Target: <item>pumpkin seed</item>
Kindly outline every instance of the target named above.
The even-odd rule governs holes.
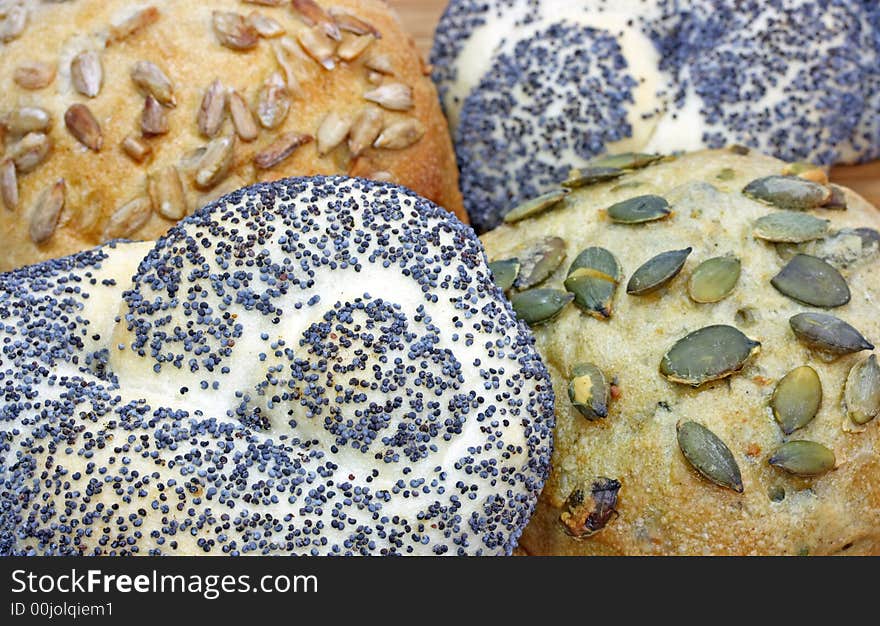
[[[693,271],[688,282],[688,294],[696,303],[714,303],[726,298],[735,288],[741,273],[741,263],[738,258],[730,256],[712,258],[703,262]]]
[[[685,249],[669,251],[660,254],[650,259],[636,270],[631,277],[627,285],[627,293],[636,296],[646,295],[654,292],[665,286],[676,276],[680,273],[692,249],[689,247]]]
[[[697,387],[703,384],[730,376],[742,369],[748,360],[760,351],[761,344],[749,338],[736,328],[725,325],[712,325],[692,332],[676,342],[663,357],[660,366],[660,373],[670,381]]]
[[[805,210],[819,208],[831,198],[831,190],[824,186],[798,177],[775,175],[757,179],[751,182],[741,192],[748,197],[786,210]]]
[[[255,154],[253,161],[256,167],[260,169],[269,169],[274,167],[286,159],[299,147],[312,141],[313,137],[309,135],[296,132],[287,132],[278,137],[275,141],[261,151]]]
[[[165,108],[151,95],[147,95],[145,99],[144,106],[141,117],[141,131],[143,136],[149,137],[167,134],[169,130],[168,120]]]
[[[564,285],[567,291],[573,294],[576,305],[594,317],[601,320],[609,319],[612,314],[613,298],[616,291],[617,281],[611,276],[600,271],[589,268],[578,268],[567,276]]]
[[[769,464],[797,476],[809,477],[824,474],[835,467],[836,459],[832,450],[818,443],[804,440],[797,440],[788,442],[779,447],[769,459]]]
[[[573,406],[588,420],[593,421],[607,417],[610,394],[610,387],[602,371],[592,363],[581,363],[574,366],[568,388],[569,397]]]
[[[341,40],[341,35],[339,27],[333,17],[326,12],[313,0],[292,0],[291,5],[293,10],[299,15],[303,22],[309,26],[318,26],[324,34],[337,41]]]
[[[519,273],[521,266],[518,259],[512,258],[490,262],[488,265],[497,286],[503,291],[509,290],[513,285]]]
[[[240,94],[236,90],[231,90],[228,94],[228,104],[230,115],[239,138],[246,142],[253,141],[258,136],[259,130],[250,109]]]
[[[719,486],[728,488],[738,493],[743,493],[744,489],[740,469],[732,453],[726,444],[705,426],[693,421],[678,422],[676,427],[678,444],[683,455],[690,465],[705,478]]]
[[[615,281],[619,281],[622,277],[622,270],[618,261],[610,251],[600,247],[588,247],[581,252],[574,260],[568,270],[568,275],[572,275],[577,269],[586,268],[596,270],[605,274]]]
[[[547,279],[559,266],[565,258],[565,241],[559,237],[549,236],[538,240],[521,245],[515,250],[515,256],[520,260],[521,269],[515,285],[518,289],[527,289],[535,286]]]
[[[103,81],[103,69],[100,55],[97,51],[91,50],[87,50],[77,54],[71,61],[70,70],[71,82],[75,90],[86,97],[93,98],[98,95],[101,89]]]
[[[6,158],[0,164],[0,195],[7,210],[13,211],[18,209],[20,200],[17,176],[15,164],[12,159]]]
[[[734,144],[728,147],[731,153],[741,156],[745,156],[750,154],[751,150],[749,147],[737,144]]]
[[[795,300],[808,305],[824,308],[832,308],[844,305],[850,301],[851,294],[846,281],[836,269],[821,259],[810,255],[798,254],[771,280],[771,284],[781,293]]]
[[[30,217],[30,223],[29,232],[31,240],[36,244],[45,243],[54,233],[65,202],[65,179],[59,179],[43,191],[36,204]]]
[[[625,182],[612,187],[610,191],[614,193],[627,190],[634,189],[644,186],[644,182],[636,180]]]
[[[784,487],[778,485],[770,487],[768,491],[768,495],[769,499],[773,502],[780,502],[784,500],[786,496],[786,493]]]
[[[754,233],[757,238],[772,242],[799,243],[810,241],[824,237],[828,233],[830,221],[817,218],[806,213],[793,211],[779,211],[759,218],[755,223]]]
[[[828,177],[826,172],[820,167],[808,162],[800,162],[788,163],[781,173],[785,176],[795,176],[824,185],[828,185]]]
[[[151,152],[151,147],[139,137],[132,135],[130,135],[125,138],[121,144],[123,151],[132,159],[139,163],[143,162]]]
[[[654,195],[644,195],[631,198],[614,204],[607,209],[607,214],[613,222],[626,224],[639,224],[666,218],[671,215],[668,202],[662,197]]]
[[[373,146],[379,149],[398,150],[407,148],[419,141],[425,133],[425,129],[422,123],[416,118],[406,118],[392,123],[383,129],[381,133],[375,141]]]
[[[394,83],[387,83],[364,93],[363,97],[367,100],[375,103],[387,109],[394,111],[408,111],[414,107],[413,92],[411,87],[402,83],[396,82]]]
[[[857,262],[865,260],[877,254],[880,249],[880,233],[870,228],[862,228],[852,229],[846,228],[838,231],[820,241],[813,242],[810,246],[797,250],[820,258],[838,269],[844,269]]]
[[[724,168],[716,175],[716,179],[723,181],[730,181],[736,177],[736,171],[732,168]]]
[[[108,241],[116,239],[129,237],[149,221],[151,214],[152,200],[147,196],[139,196],[121,206],[110,218],[105,226],[102,236],[102,241]]]
[[[136,86],[146,95],[151,95],[157,99],[162,105],[170,107],[176,107],[176,102],[173,84],[164,72],[155,64],[149,61],[138,61],[133,67],[131,71],[131,77]]]
[[[283,76],[278,72],[273,72],[265,81],[258,92],[256,112],[260,125],[267,129],[274,129],[281,125],[286,118],[289,112],[291,101],[286,83]]]
[[[613,167],[587,167],[577,171],[576,175],[561,183],[561,186],[568,189],[576,189],[616,179],[622,176],[625,172],[621,169]]]
[[[16,68],[13,74],[13,79],[16,84],[24,89],[31,90],[36,90],[44,88],[50,84],[54,80],[56,73],[56,69],[54,65],[47,63],[33,60],[31,61],[25,61]]]
[[[147,178],[147,186],[153,209],[164,218],[173,221],[177,221],[183,218],[187,213],[187,204],[182,182],[177,167],[170,166],[150,172]]]
[[[815,418],[821,404],[822,396],[822,387],[820,379],[815,370],[808,366],[801,366],[789,372],[778,382],[771,399],[770,405],[776,420],[787,436],[796,430],[805,426]]]
[[[204,137],[213,138],[218,134],[224,121],[226,108],[227,93],[219,79],[215,79],[206,89],[203,96],[197,116],[197,125],[200,132]]]
[[[615,168],[625,170],[641,169],[662,159],[662,155],[628,152],[614,155],[607,155],[594,160],[590,162],[590,167],[596,167]]]
[[[565,509],[560,516],[560,522],[568,535],[577,540],[585,539],[599,532],[618,516],[616,506],[621,483],[617,480],[604,477],[600,477],[591,484],[586,483],[571,492],[565,502]]]
[[[530,325],[537,325],[551,320],[556,317],[573,298],[572,294],[554,289],[531,289],[513,295],[510,300],[516,315]]]
[[[75,139],[83,145],[96,152],[100,151],[103,144],[103,138],[100,126],[91,111],[86,105],[79,103],[75,103],[68,108],[64,116],[65,124],[68,130]]]
[[[504,223],[514,223],[521,220],[537,216],[547,210],[560,204],[565,198],[569,192],[563,189],[548,192],[518,205],[506,213],[503,218]]]
[[[52,143],[50,138],[46,134],[38,132],[30,132],[17,142],[10,147],[8,155],[14,162],[18,172],[23,174],[31,172],[39,166],[48,156],[52,148]]]
[[[211,141],[206,145],[206,150],[199,163],[194,180],[197,187],[203,190],[213,188],[226,177],[233,160],[235,140],[233,135],[218,138]]]
[[[828,201],[822,205],[822,208],[830,210],[847,210],[848,207],[846,195],[845,191],[840,187],[836,185],[830,185],[831,195]]]
[[[834,316],[822,313],[804,312],[790,318],[790,325],[797,339],[809,347],[834,357],[866,350],[873,350],[874,346],[853,327],[849,324]]]
[[[384,116],[380,109],[371,106],[367,106],[362,109],[356,118],[352,126],[349,137],[349,149],[353,157],[357,157],[365,150],[370,147],[378,137],[382,130],[384,123]]]
[[[867,358],[855,364],[850,371],[845,385],[844,400],[848,414],[854,423],[861,425],[866,424],[880,414],[880,368],[876,356],[872,354]]]
[[[212,24],[214,32],[220,44],[228,48],[239,51],[249,50],[256,46],[259,41],[259,35],[255,28],[240,14],[235,12],[214,10],[212,14]]]

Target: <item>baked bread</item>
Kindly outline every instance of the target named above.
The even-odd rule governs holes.
[[[554,381],[557,417],[551,475],[520,544],[530,553],[570,555],[880,554],[880,372],[873,347],[880,342],[880,212],[852,191],[825,186],[821,173],[737,149],[699,152],[660,161],[620,155],[618,166],[643,169],[580,171],[568,185],[573,189],[554,205],[552,196],[513,213],[509,223],[481,236],[491,262],[520,315],[533,321],[537,345]],[[781,174],[797,171],[819,183]]]
[[[279,1],[214,0],[207,2],[80,0],[60,3],[31,0],[5,0],[0,12],[0,120],[5,131],[5,152],[0,169],[0,241],[4,242],[0,271],[71,253],[116,238],[155,239],[183,216],[219,196],[250,183],[294,175],[343,174],[398,182],[462,215],[456,167],[445,121],[434,89],[411,38],[404,32],[394,12],[381,0]]]
[[[477,236],[451,214],[400,186],[357,179],[318,177],[257,184],[227,196],[187,218],[154,244],[121,242],[0,275],[0,422],[4,434],[0,448],[0,555],[315,554],[511,554],[548,473],[553,421],[553,391],[530,334],[493,283]]]
[[[435,76],[454,136],[466,206],[478,232],[494,227],[507,209],[552,187],[571,168],[607,151],[671,152],[741,144],[789,161],[805,160],[825,165],[868,161],[880,157],[880,3],[869,1],[782,0],[775,2],[728,0],[486,0],[452,0],[438,26],[431,56]]]

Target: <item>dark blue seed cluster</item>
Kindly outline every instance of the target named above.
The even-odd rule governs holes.
[[[143,258],[133,279],[112,276],[115,255],[126,253],[126,243],[0,275],[0,555],[265,554],[509,554],[530,516],[549,469],[553,421],[553,388],[527,331],[491,280],[481,246],[472,231],[446,212],[402,187],[354,179],[315,178],[256,185],[225,197],[180,223]],[[102,319],[87,302],[97,294],[123,304],[121,312],[102,310]]]
[[[693,93],[699,98],[701,142],[709,148],[741,143],[786,160],[809,160],[823,165],[880,158],[880,4],[875,0],[654,0],[624,4],[601,0],[559,3],[524,0],[452,0],[438,28],[431,58],[445,108],[462,108],[454,134],[466,207],[477,230],[493,228],[510,207],[552,186],[550,162],[557,173],[582,164],[582,160],[558,159],[560,145],[572,144],[576,156],[589,158],[605,151],[609,142],[632,134],[625,114],[630,108],[632,83],[627,61],[604,40],[619,37],[619,33],[590,31],[560,20],[560,10],[598,15],[607,10],[632,11],[630,26],[650,38],[659,53],[664,80],[657,95],[657,109],[670,119],[676,119]],[[504,15],[516,15],[518,24],[556,24],[541,28],[536,42],[533,28],[524,30],[518,43],[516,31],[496,43],[491,67],[461,103],[454,101],[449,87],[458,80],[457,68],[463,48],[475,31]],[[546,115],[548,93],[568,108],[562,115]],[[561,49],[560,29],[586,33]],[[682,146],[657,146],[672,151]]]

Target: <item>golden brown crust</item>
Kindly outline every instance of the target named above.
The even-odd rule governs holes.
[[[18,172],[20,202],[16,210],[0,209],[0,237],[5,249],[0,261],[0,271],[88,248],[106,239],[108,219],[127,202],[145,194],[147,174],[173,165],[180,168],[189,211],[231,190],[253,182],[297,175],[345,174],[390,180],[407,186],[464,218],[452,147],[435,91],[413,42],[391,9],[380,0],[335,0],[318,4],[347,11],[374,26],[383,35],[350,63],[337,59],[333,70],[325,70],[295,43],[298,32],[309,29],[289,6],[262,6],[237,0],[217,0],[207,3],[179,3],[160,0],[139,4],[121,0],[79,0],[63,3],[23,2],[29,9],[28,23],[21,35],[1,47],[0,115],[28,105],[43,108],[51,114],[51,153],[32,173]],[[284,37],[289,61],[298,82],[286,120],[275,129],[260,128],[259,136],[250,143],[236,137],[232,166],[211,189],[197,189],[185,157],[211,141],[198,132],[197,115],[205,89],[215,79],[240,93],[253,110],[261,84],[275,71],[283,73],[274,53]],[[295,131],[314,136],[325,116],[332,111],[350,119],[369,103],[362,95],[379,85],[397,82],[412,87],[414,107],[404,112],[377,107],[383,114],[383,126],[416,117],[425,131],[421,138],[405,149],[367,148],[359,157],[352,157],[346,142],[320,157],[316,141],[310,141],[273,168],[260,171],[252,162],[256,154],[286,132]],[[144,59],[157,65],[173,82],[176,107],[163,107],[169,133],[144,139],[152,153],[140,164],[119,147],[127,135],[139,137],[145,97],[129,76],[135,63]],[[221,45],[212,27],[213,10],[236,12],[246,16],[254,10],[277,21],[286,31],[280,38],[261,38],[251,50],[237,51]],[[60,178],[65,178],[66,200],[56,231],[46,243],[35,245],[28,234],[29,221],[42,191]],[[103,84],[96,98],[79,94],[70,81],[71,58],[84,49],[97,49],[103,68]],[[64,112],[74,103],[86,104],[100,126],[103,142],[99,153],[86,148],[65,127]],[[15,69],[29,61],[41,61],[57,67],[57,74],[48,86],[30,91],[13,82]],[[150,6],[158,10],[158,18],[118,41],[106,41],[110,26]],[[123,236],[135,239],[150,239],[162,235],[173,223],[154,212],[143,226]],[[369,73],[364,60],[371,54],[387,54],[394,76]],[[216,138],[236,134],[228,112]],[[12,153],[16,137],[6,131],[6,157]]]

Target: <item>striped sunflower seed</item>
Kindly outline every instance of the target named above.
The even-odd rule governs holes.
[[[52,147],[52,141],[46,134],[37,132],[32,132],[27,134],[20,140],[11,146],[8,152],[8,156],[13,160],[19,173],[29,173],[35,169],[47,158],[51,151]]]
[[[425,135],[425,129],[422,123],[416,118],[407,118],[393,122],[384,128],[373,144],[374,148],[383,149],[397,150],[407,148],[418,142]]]
[[[112,214],[104,228],[102,235],[102,241],[107,241],[129,237],[145,225],[151,216],[152,202],[149,196],[144,195],[137,197],[122,205]]]
[[[337,41],[341,40],[341,35],[339,27],[333,17],[326,12],[313,0],[292,0],[291,5],[292,9],[300,18],[303,22],[309,26],[318,27],[321,33],[332,39]]]
[[[146,95],[141,117],[141,129],[143,136],[147,137],[167,134],[169,130],[167,115],[166,110],[152,95]]]
[[[197,187],[201,189],[209,189],[215,186],[227,176],[233,160],[235,140],[231,135],[212,140],[207,144],[206,149],[199,163],[194,180]]]
[[[219,79],[215,79],[206,89],[203,96],[197,116],[197,123],[199,131],[204,137],[213,138],[218,134],[225,119],[227,95],[226,91]]]
[[[395,111],[408,111],[414,107],[413,92],[412,88],[407,85],[400,83],[389,83],[366,92],[363,97],[367,100],[375,103],[387,109]]]
[[[374,107],[364,107],[356,117],[351,129],[349,137],[349,148],[353,157],[357,157],[373,144],[381,132],[384,124],[384,117],[382,111]]]
[[[259,37],[266,38],[273,38],[278,37],[284,34],[285,30],[281,24],[276,20],[257,11],[252,11],[246,18],[247,24],[257,33]]]
[[[151,147],[139,137],[132,135],[127,135],[121,143],[122,150],[131,158],[138,163],[142,163],[147,158],[151,152]]]
[[[254,163],[257,168],[262,169],[269,169],[274,167],[286,159],[299,147],[312,141],[313,137],[309,135],[296,132],[287,132],[278,137],[275,141],[254,156]]]
[[[297,34],[297,39],[299,43],[309,56],[317,62],[325,69],[329,71],[334,69],[336,64],[334,56],[337,47],[337,43],[316,26],[311,28],[301,29]]]
[[[267,129],[274,129],[281,125],[289,113],[291,102],[286,82],[280,72],[273,72],[262,85],[257,95],[257,117],[261,126]]]
[[[5,158],[0,164],[0,195],[6,208],[11,211],[17,210],[20,202],[19,192],[16,169],[14,162],[9,158]]]
[[[259,43],[259,35],[255,28],[239,13],[228,11],[216,11],[212,11],[212,26],[215,34],[220,44],[233,50],[244,51],[254,48]]]
[[[173,221],[180,221],[187,213],[187,202],[182,182],[176,166],[169,166],[152,171],[148,176],[147,188],[153,210],[164,218]]]
[[[103,145],[103,137],[100,125],[90,110],[86,105],[79,103],[75,103],[68,108],[64,116],[65,124],[68,130],[75,139],[88,148],[96,152],[100,151]]]
[[[251,111],[244,99],[237,91],[233,90],[228,93],[228,104],[230,115],[239,138],[247,142],[253,141],[258,135],[259,129]]]
[[[332,111],[325,116],[318,129],[316,134],[318,154],[323,156],[344,142],[350,131],[352,124],[351,120],[343,116],[336,111]]]
[[[13,74],[13,79],[16,84],[24,89],[31,90],[38,90],[47,87],[54,80],[56,73],[55,65],[39,61],[34,60],[30,61],[25,61],[16,68]]]
[[[381,39],[381,33],[377,28],[368,22],[339,8],[331,7],[329,13],[340,30],[360,36],[369,34],[377,39]]]
[[[176,100],[174,94],[174,88],[173,84],[166,74],[155,64],[149,61],[138,61],[132,68],[131,73],[131,77],[136,86],[146,95],[151,95],[157,99],[162,105],[170,107],[176,106]]]
[[[54,233],[65,202],[65,179],[59,179],[43,191],[34,207],[30,217],[29,235],[32,241],[36,244],[44,243],[51,238]]]
[[[147,7],[136,11],[121,21],[110,26],[108,36],[108,46],[125,40],[158,21],[160,17],[160,12],[156,7],[152,6]]]
[[[70,70],[71,81],[74,88],[77,92],[89,98],[93,98],[99,94],[103,83],[103,68],[100,55],[97,51],[91,50],[87,50],[77,54],[71,61]]]

